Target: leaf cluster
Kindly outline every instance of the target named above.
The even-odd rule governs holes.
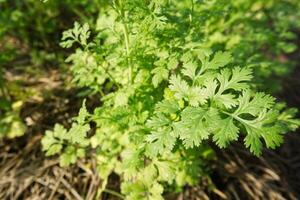
[[[73,163],[83,155],[82,151],[88,152],[96,158],[100,175],[104,182],[100,191],[105,191],[109,174],[116,173],[121,177],[121,190],[127,200],[155,199],[162,199],[168,185],[181,187],[186,184],[196,184],[200,176],[207,176],[206,161],[215,157],[207,141],[212,141],[221,148],[225,148],[232,142],[242,138],[246,147],[255,155],[260,156],[264,146],[272,149],[282,144],[285,133],[298,127],[300,122],[294,118],[295,109],[286,109],[284,105],[276,102],[274,97],[262,92],[257,92],[259,72],[263,64],[248,62],[249,55],[253,55],[252,47],[257,48],[256,43],[250,38],[258,32],[254,28],[250,17],[242,13],[247,11],[249,15],[264,14],[265,10],[276,10],[276,6],[272,3],[246,1],[245,6],[241,6],[241,1],[231,1],[226,4],[222,1],[151,1],[124,0],[120,1],[112,1],[110,5],[103,6],[94,30],[90,30],[89,25],[76,23],[73,28],[63,33],[62,46],[68,48],[79,44],[79,48],[66,60],[73,64],[74,83],[101,95],[102,104],[89,115],[84,106],[69,131],[58,124],[53,131],[48,131],[43,140],[43,148],[48,155],[60,154],[61,164],[66,165]],[[95,132],[88,134],[90,121],[95,124]],[[250,30],[253,35],[244,38],[244,34]],[[269,43],[259,39],[257,46]],[[255,21],[267,25],[265,21],[259,18]],[[260,34],[270,36],[264,28]],[[236,41],[233,41],[233,34],[237,34]],[[242,27],[235,27],[239,21]],[[264,52],[257,52],[263,58]],[[275,38],[284,41],[283,37]],[[244,45],[241,52],[240,44]],[[275,14],[272,18],[277,19]]]

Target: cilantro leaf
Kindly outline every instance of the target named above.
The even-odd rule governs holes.
[[[176,141],[176,137],[172,134],[171,133],[171,129],[169,128],[161,128],[159,129],[151,132],[151,134],[146,137],[146,141],[149,143],[147,149],[147,153],[150,157],[154,157],[158,155],[159,154],[163,154],[164,152],[168,152],[172,150],[174,146]]]
[[[199,146],[202,141],[206,139],[208,139],[209,135],[210,135],[208,122],[206,121],[207,117],[207,114],[209,114],[208,110],[199,107],[197,108],[191,107],[187,107],[182,113],[182,117],[180,122],[176,122],[174,125],[177,131],[178,130],[179,131],[179,135],[180,139],[182,139],[184,144],[186,148],[191,148],[195,146]]]
[[[90,36],[90,29],[88,24],[86,23],[81,26],[78,22],[75,22],[74,25],[73,29],[69,29],[69,30],[63,32],[62,41],[60,44],[63,48],[70,48],[76,42],[77,42],[82,45],[85,46],[87,45],[87,41]]]
[[[213,136],[213,141],[215,141],[218,146],[222,148],[226,147],[231,141],[233,141],[237,140],[239,131],[239,129],[234,123],[234,121],[232,117],[227,117],[227,118],[220,120],[218,124],[218,130],[216,130]]]
[[[232,71],[229,69],[223,69],[217,77],[218,82],[219,80],[220,86],[218,93],[220,94],[229,89],[232,89],[237,91],[244,90],[248,88],[248,85],[244,82],[251,80],[252,76],[252,71],[250,68],[246,68],[235,67]]]
[[[158,86],[163,80],[167,80],[167,79],[169,75],[169,71],[163,67],[157,67],[150,72],[155,75],[152,78],[152,82],[154,86],[154,87],[158,87]]]
[[[188,83],[179,76],[173,75],[170,78],[170,87],[169,85],[170,90],[175,92],[175,97],[180,100],[181,99],[187,98],[189,95],[189,87]]]
[[[182,79],[178,76],[172,76],[170,80],[170,87],[169,85],[170,90],[175,92],[175,94],[174,96],[179,100],[183,99],[187,101],[188,101],[191,106],[197,106],[200,104],[204,104],[206,101],[209,95],[209,91],[205,88],[204,88],[197,86],[190,87],[186,81]]]
[[[229,52],[225,52],[217,51],[219,52],[215,53],[213,59],[207,63],[207,67],[205,68],[210,69],[216,69],[224,67],[226,65],[231,62],[232,58],[231,54]]]

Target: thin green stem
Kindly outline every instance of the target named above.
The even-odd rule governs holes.
[[[119,90],[120,88],[120,84],[118,83],[117,82],[114,78],[108,71],[109,70],[105,70],[111,81],[116,85]]]
[[[126,20],[126,15],[124,11],[123,5],[124,1],[123,3],[122,1],[118,3],[114,1],[113,2],[113,6],[114,8],[117,12],[120,15],[123,27],[123,33],[125,41],[125,45],[127,60],[127,64],[129,68],[129,75],[128,80],[129,78],[129,83],[132,84],[133,80],[133,67],[131,62],[130,53],[130,46],[129,31]]]
[[[105,94],[101,88],[99,91],[99,92],[102,98],[103,96],[104,98]]]
[[[123,32],[125,40],[125,46],[126,50],[127,60],[129,67],[129,82],[132,83],[132,75],[133,71],[130,57],[130,53],[129,40],[129,34],[128,27],[125,21],[124,20],[125,16],[123,12],[122,17],[124,17],[122,21],[123,21]]]
[[[243,119],[233,113],[231,113],[224,111],[220,111],[223,113],[230,116],[244,125],[249,126],[253,128],[257,128],[257,127],[250,123],[247,123],[248,120]]]
[[[125,197],[119,193],[109,189],[104,189],[103,192],[113,195],[120,198],[121,199],[125,199]]]
[[[190,18],[190,26],[192,24],[193,20],[194,6],[194,0],[191,0],[191,12],[189,16]]]

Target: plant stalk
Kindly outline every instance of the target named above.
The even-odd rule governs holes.
[[[119,193],[109,189],[104,189],[103,192],[113,195],[121,199],[125,199],[125,197]]]
[[[127,24],[125,20],[126,18],[123,8],[122,9],[121,7],[120,12],[122,18],[123,28],[123,33],[125,41],[125,46],[127,58],[127,61],[129,69],[129,83],[132,83],[133,81],[133,68],[130,57],[130,47],[129,32]]]

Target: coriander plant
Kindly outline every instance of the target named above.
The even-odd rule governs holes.
[[[47,131],[42,141],[43,149],[48,156],[59,154],[61,167],[76,163],[77,159],[88,155],[97,158],[99,176],[103,181],[98,196],[104,191],[110,174],[115,173],[119,175],[121,180],[121,192],[127,200],[162,199],[169,186],[181,187],[187,184],[196,184],[206,172],[205,162],[211,155],[210,140],[222,149],[242,137],[246,147],[256,156],[261,155],[264,146],[273,149],[281,145],[285,133],[298,127],[300,122],[294,118],[296,109],[286,109],[284,104],[276,102],[275,98],[268,94],[257,91],[260,87],[256,78],[260,77],[261,63],[250,64],[246,56],[251,55],[253,42],[241,36],[252,27],[247,23],[243,24],[246,28],[237,29],[234,24],[235,19],[243,20],[242,12],[232,12],[229,17],[226,9],[235,8],[237,2],[245,2],[250,7],[252,1],[204,1],[118,0],[104,2],[95,26],[91,29],[89,24],[75,22],[74,27],[63,33],[61,46],[65,48],[77,48],[66,60],[72,64],[73,81],[77,86],[88,89],[89,93],[101,94],[101,105],[92,111],[88,111],[84,102],[77,117],[73,119],[70,130],[57,123],[52,131]],[[257,1],[259,9],[266,4],[262,1]],[[233,41],[233,33],[237,33],[238,41]],[[243,44],[251,46],[245,46],[243,51],[238,51]],[[263,58],[264,52],[256,52]],[[245,22],[250,19],[245,16]],[[216,37],[222,41],[215,41]]]

